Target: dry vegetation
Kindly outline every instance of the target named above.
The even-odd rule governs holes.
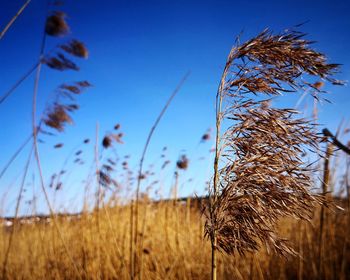
[[[58,223],[64,235],[64,239],[80,272],[80,276],[75,272],[66,256],[65,250],[52,223],[24,224],[18,227],[14,237],[13,248],[7,266],[7,275],[9,279],[75,279],[79,278],[90,279],[130,279],[129,262],[129,253],[130,207],[119,206],[100,213],[99,228],[97,224],[97,213],[90,214],[86,213],[78,217],[59,218]],[[143,257],[142,273],[144,279],[210,279],[210,244],[203,237],[203,229],[204,221],[194,205],[170,202],[157,204],[148,203],[139,205],[143,213],[147,207],[147,219],[142,233],[143,237],[142,253]],[[293,257],[283,258],[273,253],[267,254],[266,249],[254,254],[248,254],[244,257],[235,257],[218,254],[218,279],[318,279],[318,235],[319,217],[317,211],[311,224],[288,219],[282,220],[279,226],[279,232],[289,239],[293,249],[301,254],[303,258]],[[324,272],[325,279],[348,279],[349,272],[350,253],[345,249],[347,224],[346,220],[347,212],[337,211],[328,213],[323,242],[325,254],[322,260],[321,268]],[[5,227],[0,236],[1,252],[5,252],[9,239],[9,229]],[[341,268],[344,261],[345,267]]]
[[[94,162],[86,182],[83,211],[76,215],[58,215],[48,193],[51,188],[56,193],[62,189],[67,176],[65,168],[69,159],[77,165],[84,164],[82,150],[76,148],[68,156],[59,172],[52,175],[49,185],[42,171],[39,148],[40,136],[51,137],[73,122],[72,113],[79,109],[77,97],[93,85],[85,80],[60,84],[39,119],[36,107],[41,69],[45,66],[55,71],[79,71],[78,59],[87,59],[89,52],[84,43],[74,38],[64,41],[70,30],[65,14],[57,10],[53,2],[48,15],[38,61],[19,81],[0,97],[1,105],[26,78],[35,72],[32,109],[32,133],[0,172],[0,180],[27,144],[32,143],[18,192],[14,219],[3,219],[0,234],[0,269],[2,279],[224,279],[350,279],[350,260],[349,245],[350,225],[349,174],[350,164],[346,158],[344,174],[335,173],[338,162],[329,163],[335,153],[338,158],[348,157],[349,149],[326,129],[322,138],[313,121],[299,117],[295,110],[271,107],[271,96],[294,93],[308,94],[321,101],[324,83],[343,86],[343,82],[335,79],[339,64],[328,64],[324,55],[313,50],[303,33],[291,30],[275,35],[267,30],[243,44],[237,43],[232,49],[227,60],[217,94],[214,174],[209,186],[209,197],[200,199],[195,198],[177,199],[179,171],[186,171],[191,161],[185,154],[178,159],[174,176],[174,199],[155,201],[141,191],[141,184],[149,174],[143,165],[152,136],[163,115],[186,79],[187,74],[171,95],[152,127],[145,143],[138,170],[131,170],[126,159],[118,166],[116,158],[102,156],[103,152],[113,150],[115,145],[123,144],[123,134],[120,124],[115,125],[113,132],[107,132],[101,139],[98,124],[96,130]],[[36,166],[40,184],[50,215],[45,217],[18,218],[29,167]],[[312,150],[324,165],[320,171],[308,164],[308,150]],[[46,41],[51,37],[60,37],[62,42],[46,53]],[[118,167],[137,183],[123,182],[114,174]],[[1,39],[30,1],[27,1],[1,33]],[[331,194],[336,185],[344,191],[343,196],[333,203]],[[210,140],[212,134],[210,130],[201,137],[204,142]],[[119,190],[133,187],[127,198]],[[170,163],[165,157],[161,170]],[[53,149],[60,149],[65,144],[57,143]],[[80,145],[87,145],[91,139],[84,139]],[[322,175],[322,182],[317,180],[315,175]],[[35,215],[35,198],[32,202]]]

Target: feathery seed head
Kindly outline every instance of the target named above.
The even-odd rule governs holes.
[[[87,59],[89,54],[85,44],[77,40],[73,39],[68,43],[60,46],[60,48],[69,54],[70,54],[77,57]]]
[[[66,35],[69,31],[69,27],[65,20],[66,15],[62,12],[58,11],[54,11],[47,19],[46,21],[45,30],[46,34],[50,35],[51,36],[61,36]]]
[[[217,168],[216,185],[210,188],[210,205],[205,213],[207,217],[206,228],[206,236],[212,240],[216,236],[218,249],[230,254],[244,254],[248,251],[256,251],[263,244],[283,255],[296,253],[276,233],[276,224],[280,217],[289,216],[310,220],[313,205],[323,202],[320,197],[311,192],[311,175],[314,170],[307,166],[301,159],[306,149],[315,150],[322,139],[316,132],[316,125],[305,119],[298,118],[296,110],[272,108],[269,100],[258,100],[255,96],[259,94],[267,96],[276,95],[286,92],[305,92],[309,89],[318,90],[323,86],[323,82],[307,83],[308,78],[317,78],[339,85],[344,83],[333,78],[339,67],[339,64],[328,64],[324,55],[310,48],[311,42],[304,39],[305,34],[288,30],[281,34],[274,35],[266,29],[259,35],[243,44],[233,47],[228,57],[217,96],[222,104],[222,111],[217,114],[217,124],[223,121],[231,121],[231,124],[219,139],[219,156],[216,160],[222,159],[221,166]]]
[[[176,164],[179,169],[181,169],[186,170],[188,167],[189,161],[187,157],[185,156],[187,155],[182,155],[180,159],[178,160]]]

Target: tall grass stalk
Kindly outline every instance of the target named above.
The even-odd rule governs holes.
[[[36,111],[38,90],[42,63],[46,40],[46,34],[47,33],[43,32],[42,40],[40,48],[39,59],[39,64],[36,70],[36,74],[34,82],[33,96],[32,107],[32,122],[33,138],[34,152],[37,166],[39,174],[40,184],[43,193],[48,207],[55,227],[65,249],[67,255],[79,279],[81,279],[81,273],[73,259],[64,240],[62,233],[59,227],[52,207],[45,186],[43,174],[41,164],[38,145],[37,138],[38,132],[38,128],[36,118],[37,109]]]
[[[23,174],[19,192],[17,198],[15,210],[14,219],[13,225],[12,225],[8,243],[3,264],[2,277],[2,279],[7,279],[7,266],[10,253],[14,236],[17,225],[18,220],[17,219],[18,216],[23,193],[25,182],[30,164],[32,158],[33,152],[33,147],[32,147],[25,165],[24,173]]]
[[[207,210],[206,235],[210,240],[212,249],[211,278],[217,280],[217,260],[216,251],[219,249],[229,254],[253,252],[259,249],[261,243],[283,255],[296,253],[286,242],[275,234],[274,228],[280,217],[289,216],[310,220],[311,207],[322,200],[311,192],[311,170],[306,167],[300,157],[305,146],[315,150],[320,139],[315,130],[315,125],[306,119],[297,118],[296,110],[271,108],[271,97],[284,93],[307,92],[318,97],[322,93],[319,86],[320,82],[313,83],[306,81],[317,78],[336,84],[344,84],[332,77],[339,65],[327,63],[324,55],[313,50],[308,46],[312,43],[304,39],[305,34],[297,31],[287,30],[276,36],[266,29],[253,39],[235,46],[231,49],[221,78],[216,96],[216,133],[213,184],[209,191],[209,206]],[[222,121],[228,122],[226,131],[221,133]]]
[[[0,40],[2,40],[5,34],[13,24],[16,20],[21,14],[29,4],[31,1],[32,0],[27,0],[21,7],[17,12],[11,19],[1,32],[0,35]]]
[[[173,99],[177,94],[186,80],[190,74],[189,71],[182,79],[170,96],[165,105],[158,116],[155,122],[151,128],[147,137],[146,141],[140,160],[137,181],[136,193],[135,214],[132,215],[132,218],[136,226],[131,227],[131,233],[133,236],[134,241],[134,245],[130,245],[130,249],[134,247],[134,251],[133,266],[131,270],[131,279],[134,279],[136,273],[138,273],[138,278],[141,279],[142,275],[138,266],[138,259],[137,255],[138,245],[138,231],[139,209],[139,201],[141,181],[143,176],[143,165],[145,157],[147,151],[152,137],[155,130],[167,109],[170,105]],[[139,255],[142,257],[142,254]]]
[[[323,275],[322,268],[321,264],[323,256],[323,248],[324,228],[326,218],[325,207],[323,203],[321,206],[320,217],[319,230],[318,261],[318,268],[319,278],[322,279]],[[330,159],[333,153],[333,147],[332,143],[328,143],[327,146],[326,153],[324,161],[323,177],[322,184],[322,194],[324,197],[328,196],[327,193],[329,188],[330,176]]]

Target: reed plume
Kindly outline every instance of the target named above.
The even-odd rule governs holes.
[[[281,217],[288,216],[304,219],[310,219],[313,205],[322,201],[320,197],[311,191],[311,175],[314,170],[305,164],[301,158],[306,149],[313,150],[317,148],[316,143],[321,140],[316,131],[316,125],[306,119],[298,118],[296,110],[271,108],[271,97],[285,93],[312,92],[315,98],[320,99],[321,91],[319,86],[314,86],[314,80],[340,85],[344,82],[335,79],[333,75],[338,71],[339,64],[328,64],[325,56],[309,47],[313,42],[304,39],[305,34],[297,31],[288,30],[276,35],[266,29],[256,37],[242,44],[237,44],[230,51],[223,73],[216,98],[216,141],[213,184],[210,189],[210,204],[206,212],[205,234],[212,242],[212,279],[216,279],[216,249],[231,254],[238,253],[242,255],[247,252],[256,251],[262,245],[283,255],[295,253],[276,232],[276,224]],[[222,135],[221,126],[225,123],[226,130]]]
[[[58,37],[56,36],[62,36],[66,35],[69,31],[70,30],[68,25],[66,21],[65,22],[66,14],[60,11],[53,11],[50,16],[47,17],[45,28],[45,31],[47,35]]]

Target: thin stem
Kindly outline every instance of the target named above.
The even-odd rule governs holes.
[[[134,256],[134,239],[133,241],[134,233],[134,201],[132,200],[130,204],[130,236],[129,245],[130,263],[130,279],[133,280],[134,280],[135,275]]]
[[[18,156],[24,149],[26,146],[30,141],[33,137],[33,133],[31,133],[27,138],[20,146],[11,157],[7,163],[6,164],[1,171],[0,176],[0,180],[6,172],[7,170]],[[40,120],[38,127],[37,125],[37,131],[41,131],[40,130],[42,123]]]
[[[223,72],[219,86],[216,96],[216,129],[215,150],[214,167],[213,190],[213,196],[209,197],[210,216],[212,229],[210,238],[211,242],[212,257],[211,264],[211,280],[217,280],[217,262],[216,251],[217,245],[216,222],[216,214],[214,213],[219,193],[219,187],[218,189],[219,179],[219,164],[221,145],[221,132],[222,112],[222,108],[224,93],[224,89],[226,81],[227,74],[232,61],[230,53]]]
[[[40,62],[39,62],[35,64],[17,81],[7,92],[5,92],[0,98],[0,104],[2,104],[17,88],[21,83],[25,80],[37,69],[40,64]]]
[[[56,218],[47,193],[46,190],[43,175],[40,158],[38,146],[37,141],[37,126],[35,125],[36,119],[35,121],[36,107],[36,98],[37,94],[38,82],[40,75],[40,69],[41,69],[40,65],[39,65],[36,78],[35,83],[33,98],[33,131],[35,158],[36,160],[39,173],[40,183],[46,201],[55,227],[61,240],[67,255],[72,264],[72,265],[80,279],[81,279],[81,276],[79,270],[76,265],[73,259],[63,238],[61,231],[58,226]]]
[[[9,167],[17,157],[23,150],[30,141],[31,140],[33,135],[31,134],[21,145],[12,156],[10,159],[1,171],[0,176],[0,180],[2,177],[6,172]]]
[[[42,59],[44,51],[46,39],[46,34],[44,31],[43,35],[40,52],[39,59],[39,64],[37,68],[36,75],[34,83],[33,97],[32,108],[32,118],[33,140],[35,157],[39,173],[40,180],[40,184],[52,218],[55,227],[61,240],[67,255],[71,263],[80,280],[82,278],[80,272],[69,251],[59,227],[47,193],[46,191],[43,174],[41,164],[38,146],[37,139],[38,127],[36,124],[36,112],[37,96],[40,77],[41,71]]]
[[[21,14],[25,9],[31,1],[32,0],[27,0],[18,11],[12,18],[2,31],[1,30],[0,37],[0,41],[4,36],[5,34],[8,30],[13,24],[16,20]]]
[[[7,265],[10,252],[12,246],[13,240],[14,235],[17,224],[17,219],[22,198],[22,194],[24,189],[24,186],[27,175],[31,160],[33,152],[33,147],[32,147],[27,160],[24,171],[19,192],[17,199],[13,223],[10,234],[8,246],[6,250],[4,262],[3,264],[2,279],[7,279]]]
[[[211,278],[212,280],[216,280],[217,278],[217,258],[216,253],[217,239],[215,235],[212,241],[211,248]]]
[[[19,79],[13,86],[0,97],[0,104],[2,104],[18,87],[34,72],[45,59],[46,55],[47,56],[57,49],[60,45],[58,45],[54,47],[44,55],[41,55],[41,56],[38,62],[37,62],[22,76]]]
[[[346,160],[345,182],[345,183],[347,202],[346,225],[346,234],[344,243],[343,247],[343,251],[341,265],[341,269],[340,278],[341,280],[345,280],[347,276],[346,270],[347,264],[347,254],[349,245],[350,227],[350,196],[349,192],[350,188],[349,176],[350,172],[350,160],[348,156]]]
[[[101,239],[100,224],[100,205],[101,189],[101,185],[99,181],[100,174],[99,167],[99,159],[98,142],[99,126],[97,122],[96,126],[95,147],[95,157],[96,171],[97,189],[98,187],[96,194],[96,214],[97,230],[99,239]],[[98,278],[100,278],[101,274],[100,275],[101,269],[101,253],[100,242],[98,242],[97,255],[99,268],[98,273]]]
[[[139,199],[139,195],[142,176],[144,159],[151,139],[154,132],[164,114],[171,103],[173,99],[179,91],[182,86],[190,74],[190,72],[188,72],[182,79],[173,92],[167,101],[165,105],[162,110],[158,116],[149,133],[144,147],[140,161],[137,183],[136,194],[135,220],[134,238],[135,248],[137,248],[138,240],[138,225]],[[134,263],[134,271],[135,273],[135,268],[137,264],[137,257],[135,254]],[[139,279],[141,279],[141,274],[139,274]],[[135,275],[132,275],[132,280],[134,276]]]
[[[319,245],[318,252],[318,265],[319,279],[323,279],[323,269],[322,265],[323,253],[323,234],[325,219],[325,207],[323,203],[321,206],[320,220],[319,237],[318,247]],[[333,147],[332,143],[328,143],[327,147],[325,160],[324,165],[324,170],[322,186],[322,191],[323,191],[322,195],[326,198],[329,184],[330,172],[329,164],[330,158],[333,152]]]

